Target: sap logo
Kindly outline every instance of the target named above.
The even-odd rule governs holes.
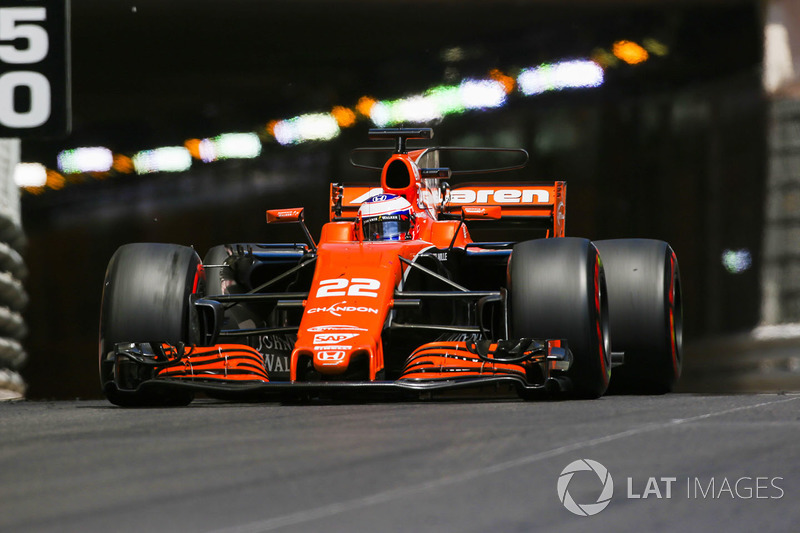
[[[363,306],[350,306],[342,305],[343,302],[339,302],[328,307],[323,307],[311,308],[306,312],[310,314],[321,313],[329,313],[340,318],[342,312],[351,312],[368,313],[377,315],[380,310]]]
[[[332,344],[337,344],[343,341],[357,336],[359,334],[353,333],[323,333],[321,334],[315,334],[314,337],[313,344],[317,345]]]
[[[332,362],[337,362],[341,361],[345,358],[346,352],[344,351],[320,351],[316,353],[317,359],[321,361]]]
[[[480,189],[478,190],[466,189],[451,190],[450,197],[450,204],[470,204],[474,203],[483,204],[508,204],[521,203],[525,204],[534,203],[550,203],[550,195],[549,191],[541,189],[527,189],[523,190],[515,189]]]
[[[312,332],[340,331],[369,331],[365,328],[362,328],[357,326],[349,325],[321,325],[308,328],[307,331]]]

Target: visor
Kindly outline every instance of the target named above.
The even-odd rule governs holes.
[[[374,241],[387,240],[405,240],[411,228],[411,219],[407,216],[389,215],[362,221],[364,240]]]

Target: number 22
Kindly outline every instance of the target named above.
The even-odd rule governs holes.
[[[352,296],[364,296],[377,298],[377,291],[380,287],[380,281],[367,278],[353,278],[352,281],[345,278],[337,278],[319,281],[320,286],[315,297],[343,296],[347,295]]]

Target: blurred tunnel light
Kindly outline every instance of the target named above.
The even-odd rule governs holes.
[[[750,269],[752,265],[752,257],[751,252],[745,248],[737,250],[725,249],[722,255],[722,264],[727,271],[732,274],[740,274]]]
[[[135,171],[133,163],[131,158],[120,154],[115,154],[112,169],[120,173],[129,174]]]
[[[366,117],[370,117],[372,112],[372,108],[376,103],[376,99],[366,96],[362,96],[359,100],[356,105],[356,111],[360,114]]]
[[[49,189],[58,190],[63,189],[66,183],[66,179],[60,174],[52,170],[48,169],[47,172],[47,180],[46,185]]]
[[[340,134],[340,129],[336,120],[331,114],[325,113],[319,113],[317,114],[307,114],[285,120],[281,120],[274,124],[273,130],[273,134],[278,142],[282,145],[296,144],[307,141],[316,140],[330,140],[336,137]]]
[[[196,147],[198,158],[205,162],[210,162],[227,159],[250,159],[258,157],[261,153],[261,142],[257,134],[253,133],[227,133],[211,138],[204,139],[196,143],[186,141],[190,144],[187,147],[191,153],[193,148]]]
[[[434,99],[424,96],[414,96],[396,101],[392,104],[393,122],[405,122],[422,123],[440,119],[442,115]]]
[[[649,59],[649,54],[644,48],[635,42],[625,40],[621,40],[614,43],[612,47],[612,51],[615,56],[625,62],[632,65],[643,63]]]
[[[260,139],[256,133],[228,133],[222,134],[212,139],[220,159],[229,159],[233,158],[246,159],[250,159],[260,156],[262,147]]]
[[[484,109],[500,107],[506,103],[507,95],[506,85],[502,80],[490,79],[483,80],[465,79],[458,85],[445,85],[433,87],[420,95],[415,95],[396,100],[375,102],[370,108],[370,118],[376,126],[383,127],[407,122],[414,123],[426,123],[438,120],[448,115],[461,113],[473,109]]]
[[[658,56],[666,56],[669,52],[669,48],[664,44],[656,39],[652,38],[647,38],[643,40],[643,45],[645,49],[649,52]]]
[[[464,112],[466,109],[464,105],[460,86],[448,85],[434,87],[425,92],[425,96],[433,105],[438,111],[438,116]]]
[[[215,144],[211,139],[204,139],[199,141],[196,146],[198,158],[204,162],[212,162],[218,160]],[[193,152],[190,148],[190,154]]]
[[[384,127],[393,123],[391,112],[390,103],[374,102],[370,107],[369,116],[374,124],[379,127]]]
[[[418,95],[391,101],[379,101],[371,108],[371,120],[379,127],[389,126],[403,122],[420,123],[428,122],[442,118],[439,103],[443,99],[441,93],[430,95]]]
[[[460,91],[461,99],[465,108],[470,109],[483,109],[500,107],[506,103],[506,92],[504,84],[500,81],[494,80],[468,80],[463,81],[460,86]]]
[[[18,163],[15,168],[14,175],[14,180],[17,186],[22,187],[44,187],[47,181],[47,168],[38,163]]]
[[[490,71],[490,75],[492,79],[502,84],[506,93],[506,94],[510,94],[513,90],[516,84],[514,78],[503,73],[498,69],[494,69]]]
[[[540,94],[549,91],[560,90],[567,88],[587,88],[601,86],[604,80],[603,70],[595,61],[585,60],[574,60],[552,64],[546,64],[523,70],[517,78],[517,82],[523,94],[530,96]]]
[[[65,150],[59,153],[57,158],[59,170],[67,174],[72,174],[86,172],[107,172],[112,168],[113,160],[113,154],[108,148],[100,147],[84,147],[75,149]]]
[[[342,128],[346,128],[351,127],[355,124],[356,120],[356,115],[354,111],[346,107],[342,106],[336,106],[332,109],[331,114],[337,122],[338,125]]]
[[[188,139],[184,142],[184,146],[189,150],[191,156],[196,159],[201,159],[200,148],[202,141],[199,139]]]
[[[441,54],[441,58],[446,62],[458,62],[464,60],[466,56],[466,54],[463,48],[456,46],[444,50]]]
[[[605,69],[611,67],[616,67],[619,63],[619,59],[610,52],[602,48],[595,48],[592,52],[591,57],[592,61],[598,63],[601,67]]]
[[[164,147],[151,150],[140,151],[133,156],[133,164],[137,174],[144,174],[160,172],[179,172],[187,170],[191,167],[191,154],[186,147]]]
[[[270,121],[263,130],[283,145],[292,145],[314,140],[325,141],[339,137],[342,128],[351,127],[362,117],[369,117],[375,125],[382,127],[405,123],[427,123],[439,120],[448,115],[463,113],[468,110],[497,108],[506,104],[508,95],[517,87],[525,96],[569,88],[587,88],[601,86],[604,81],[603,67],[593,60],[571,60],[524,69],[515,80],[497,69],[490,71],[488,79],[464,79],[458,84],[433,87],[420,94],[394,100],[379,101],[367,96],[361,97],[353,109],[337,105],[330,113],[305,114],[290,119]],[[89,172],[99,174],[114,170],[121,173],[181,172],[190,169],[193,157],[207,162],[231,158],[256,158],[262,153],[261,139],[257,133],[229,133],[206,139],[189,139],[183,147],[176,146],[140,151],[132,157],[114,155],[107,148],[80,148],[61,152],[58,157],[58,166],[66,174]],[[647,58],[648,50],[657,55],[666,54],[669,49],[659,42],[652,39],[644,41],[646,49],[633,42],[621,41],[615,43],[628,49],[628,55],[620,52],[630,62],[639,57]],[[56,172],[47,170],[46,188],[60,188],[66,180]],[[36,175],[32,169],[22,169],[19,179],[26,183],[42,183],[41,170]],[[612,54],[604,52],[610,61],[616,60]],[[58,180],[49,178],[51,174],[58,176]]]

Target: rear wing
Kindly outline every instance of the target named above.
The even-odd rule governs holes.
[[[435,205],[438,219],[449,219],[460,218],[463,206],[480,207],[497,206],[501,208],[501,219],[490,223],[502,225],[502,221],[513,223],[526,223],[546,229],[548,237],[564,237],[566,202],[566,181],[555,182],[529,183],[512,182],[470,183],[461,184],[451,189],[444,187],[425,187],[420,192],[427,205]],[[331,184],[330,207],[330,220],[352,220],[356,218],[358,209],[362,203],[372,196],[383,192],[380,186],[362,183],[349,183],[345,184]]]

